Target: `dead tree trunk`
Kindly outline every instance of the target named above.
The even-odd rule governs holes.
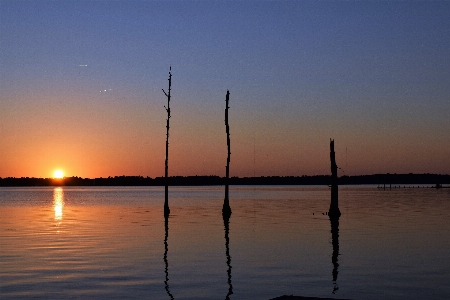
[[[338,183],[337,170],[338,168],[335,159],[334,144],[334,140],[330,139],[330,152],[331,170],[332,176],[331,195],[331,199],[330,206],[328,214],[331,217],[338,217],[341,215],[338,204]]]
[[[229,97],[229,92],[227,89],[226,99],[225,118],[225,122],[227,137],[227,147],[228,151],[227,158],[226,172],[225,185],[225,197],[222,212],[224,216],[228,216],[228,218],[231,214],[231,209],[229,203],[229,175],[230,155],[231,155],[230,148],[230,140],[229,125],[228,121]]]
[[[165,107],[167,112],[166,136],[166,145],[165,166],[165,194],[164,211],[164,215],[167,216],[171,213],[170,212],[168,201],[168,179],[169,181],[168,174],[168,160],[169,138],[169,121],[171,116],[170,115],[170,108],[171,86],[171,79],[172,75],[171,72],[171,68],[170,66],[169,76],[169,80],[168,78],[169,84],[168,93],[167,93],[162,89],[167,98],[167,107]]]

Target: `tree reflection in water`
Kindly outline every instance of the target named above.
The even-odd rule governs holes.
[[[339,288],[337,284],[338,270],[339,265],[338,261],[339,251],[339,216],[335,216],[335,217],[330,216],[331,229],[332,241],[333,250],[332,254],[333,272],[332,270],[334,288],[332,293],[335,294]]]
[[[165,285],[165,289],[171,300],[175,299],[174,298],[169,289],[169,285],[168,283],[169,279],[168,270],[168,261],[167,257],[168,251],[168,224],[169,214],[165,215],[165,237],[164,241],[165,249],[164,255],[165,271],[165,282],[164,280]]]
[[[229,223],[230,215],[226,214],[223,214],[224,225],[225,233],[225,240],[226,252],[228,271],[227,269],[228,279],[228,285],[229,287],[228,292],[225,299],[228,300],[230,299],[230,295],[233,294],[233,290],[231,278],[231,267],[232,269],[231,262],[231,258],[229,248]]]

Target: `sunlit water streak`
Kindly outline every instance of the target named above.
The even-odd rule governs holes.
[[[224,222],[221,212],[224,193],[223,187],[170,188],[171,215],[166,224],[163,215],[164,188],[147,187],[137,188],[106,187],[84,188],[66,187],[46,188],[0,188],[0,299],[32,297],[38,299],[77,298],[124,299],[227,299],[267,299],[285,294],[356,299],[450,299],[450,259],[448,253],[450,249],[450,189],[401,189],[385,191],[370,187],[340,187],[340,208],[342,215],[337,224],[323,214],[329,208],[330,192],[327,187],[231,187],[230,202],[233,212],[228,222]]]
[[[55,220],[61,220],[63,215],[64,197],[63,189],[60,187],[58,187],[54,189],[53,200],[53,205],[55,216]]]

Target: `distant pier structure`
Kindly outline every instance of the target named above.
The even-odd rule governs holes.
[[[335,158],[334,144],[334,140],[330,138],[330,154],[331,170],[332,176],[331,193],[331,197],[330,206],[328,214],[330,217],[335,217],[339,218],[341,214],[338,203],[338,182],[337,169],[338,169]]]

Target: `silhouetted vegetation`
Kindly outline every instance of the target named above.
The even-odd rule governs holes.
[[[17,178],[12,177],[0,178],[0,186],[108,186],[165,186],[166,182],[165,177],[158,177],[154,178],[139,176],[114,176],[116,177],[98,178],[64,177],[64,179],[42,178],[25,177]],[[372,175],[348,176],[339,177],[339,185],[366,185],[370,184],[375,185],[390,184],[399,186],[425,184],[435,188],[437,182],[444,188],[450,186],[450,175],[430,174],[376,174]],[[294,176],[242,177],[229,177],[229,185],[331,185],[331,175],[323,175],[307,176],[303,176]],[[225,184],[225,178],[217,176],[173,176],[167,178],[168,186],[217,186]]]

